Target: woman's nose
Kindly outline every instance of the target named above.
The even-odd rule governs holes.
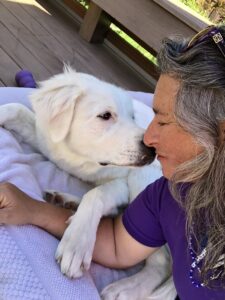
[[[155,144],[157,144],[158,136],[157,131],[155,127],[153,122],[151,122],[145,132],[144,137],[144,143],[147,147],[148,146],[154,147]]]

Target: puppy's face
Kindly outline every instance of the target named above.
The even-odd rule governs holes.
[[[123,166],[134,166],[143,165],[151,162],[154,158],[154,152],[142,143],[144,130],[138,127],[135,122],[132,101],[126,92],[119,88],[99,80],[92,76],[86,74],[78,73],[69,69],[62,74],[58,75],[47,81],[45,81],[39,91],[37,90],[32,97],[32,102],[36,115],[38,125],[44,133],[48,135],[48,142],[55,143],[59,146],[67,147],[70,152],[75,153],[86,160],[104,166],[108,165]]]
[[[132,101],[128,97],[125,92],[109,85],[102,90],[102,82],[98,88],[84,92],[83,96],[77,101],[74,112],[74,116],[67,139],[67,141],[72,150],[89,159],[102,165],[143,165],[153,158],[153,154],[150,149],[145,147],[142,142],[143,138],[144,130],[138,127],[135,122],[133,112]]]

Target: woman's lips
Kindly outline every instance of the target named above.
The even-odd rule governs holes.
[[[157,154],[157,160],[159,160],[159,161],[165,158],[165,157],[159,154]]]

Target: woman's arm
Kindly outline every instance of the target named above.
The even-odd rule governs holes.
[[[137,241],[128,233],[123,224],[122,219],[122,215],[114,219],[110,218],[106,218],[102,219],[98,228],[95,246],[93,254],[93,261],[94,261],[108,267],[115,268],[126,268],[132,266],[145,259],[154,252],[158,249],[145,246]]]
[[[5,224],[17,225],[30,224],[35,225],[47,231],[51,234],[59,238],[61,238],[67,226],[67,220],[73,213],[72,211],[44,202],[33,199],[24,193],[11,183],[0,184],[0,223]],[[123,225],[121,216],[114,219],[110,218],[103,218],[99,225],[93,255],[93,260],[108,267],[119,268],[125,268],[133,265],[143,260],[158,249],[156,248],[152,248],[142,245],[130,236]]]
[[[55,206],[48,203],[36,200],[30,197],[15,186],[10,183],[0,183],[0,223],[3,224],[14,225],[18,225],[31,224],[39,227],[47,231],[51,234],[59,238],[61,238],[67,226],[66,220],[74,213],[70,210],[66,209]]]

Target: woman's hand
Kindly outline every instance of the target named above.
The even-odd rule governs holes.
[[[30,197],[24,193],[14,185],[10,183],[1,183],[0,186],[0,224],[7,224],[16,225],[31,224],[35,213],[36,205],[35,205],[37,201]]]
[[[72,216],[73,211],[64,208],[58,207],[46,202],[36,200],[30,197],[23,192],[11,183],[0,183],[0,224],[15,225],[22,225],[29,224],[37,226],[47,231],[56,237],[61,238],[68,224],[67,222],[68,218]]]

